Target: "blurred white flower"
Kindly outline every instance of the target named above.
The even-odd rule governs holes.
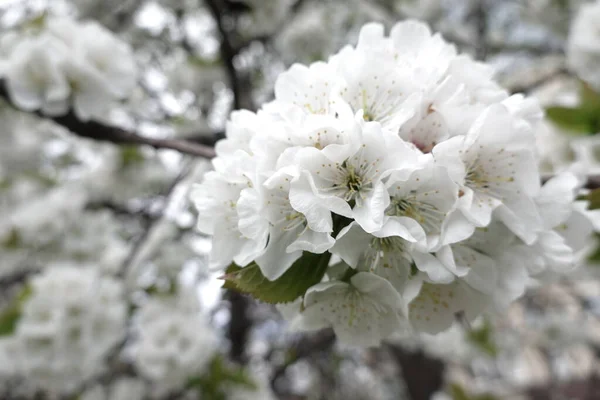
[[[9,95],[17,106],[27,111],[35,111],[39,110],[48,115],[64,115],[71,106],[79,118],[84,120],[105,115],[114,101],[122,99],[129,95],[137,83],[137,67],[130,46],[118,38],[110,31],[95,22],[78,22],[68,17],[46,17],[39,34],[21,33],[24,37],[19,44],[6,53],[7,61],[3,62],[2,72],[5,77]]]
[[[567,57],[569,65],[580,78],[585,81],[597,90],[600,90],[600,71],[597,66],[600,62],[600,29],[597,22],[600,17],[600,0],[592,3],[582,5],[571,25],[567,47]]]
[[[213,358],[217,349],[218,339],[206,316],[202,314],[195,303],[195,299],[191,293],[178,298],[164,299],[152,298],[141,308],[136,328],[138,336],[133,344],[134,350],[134,361],[136,368],[142,375],[165,388],[176,388],[186,383],[187,379],[201,375],[206,369]]]
[[[10,55],[10,60],[3,71],[6,79],[6,84],[11,100],[19,107],[26,111],[40,110],[49,115],[62,115],[68,110],[71,91],[70,84],[63,70],[65,61],[69,51],[68,46],[56,37],[46,33],[37,37],[26,39],[17,46]]]
[[[14,336],[14,359],[15,369],[18,375],[27,377],[28,382],[38,388],[60,393],[67,393],[85,380],[89,379],[102,371],[106,357],[124,337],[127,311],[121,283],[111,278],[100,276],[95,268],[82,268],[78,266],[58,265],[47,269],[42,274],[32,277],[28,284],[32,294],[25,299]]]
[[[143,400],[146,390],[146,383],[141,380],[134,378],[120,378],[110,384],[103,386],[99,384],[87,390],[80,395],[80,400]]]

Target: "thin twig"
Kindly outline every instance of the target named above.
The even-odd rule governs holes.
[[[287,357],[285,362],[274,370],[271,376],[271,387],[275,393],[282,394],[278,382],[282,378],[290,367],[299,361],[310,357],[314,355],[328,351],[335,343],[336,337],[332,329],[326,329],[313,334],[306,334],[288,350],[289,357]]]
[[[474,6],[473,15],[474,15],[476,30],[475,59],[483,61],[486,57],[488,52],[487,42],[488,28],[488,23],[486,7],[486,0],[478,0]]]
[[[250,110],[254,110],[254,106],[251,97],[251,88],[247,79],[241,76],[235,66],[235,59],[240,49],[234,45],[233,34],[227,30],[223,19],[225,11],[225,7],[220,0],[205,0],[205,3],[217,25],[218,30],[221,37],[220,50],[221,59],[225,67],[231,89],[233,93],[233,105],[234,109],[240,109],[245,108]]]
[[[156,149],[170,149],[178,151],[182,153],[210,159],[215,157],[215,152],[213,147],[195,142],[178,139],[165,139],[145,137],[118,127],[111,126],[92,120],[88,121],[84,121],[77,117],[71,109],[66,115],[56,116],[47,116],[38,111],[33,112],[43,118],[49,119],[62,126],[78,136],[92,139],[100,141],[106,141],[118,144],[148,145]],[[0,80],[0,98],[6,99],[10,105],[17,109],[19,109],[12,101],[4,82]]]

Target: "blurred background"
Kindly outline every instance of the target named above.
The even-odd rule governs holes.
[[[195,215],[187,196],[192,183],[199,181],[211,165],[203,156],[222,135],[231,109],[255,109],[272,98],[275,78],[294,62],[307,63],[326,58],[347,43],[355,43],[361,25],[374,20],[389,26],[408,17],[424,20],[462,51],[497,68],[497,80],[512,93],[522,92],[537,97],[549,116],[537,135],[543,173],[548,177],[579,162],[590,175],[589,187],[597,187],[600,168],[600,83],[593,81],[600,64],[600,16],[587,28],[573,28],[582,0],[0,0],[0,75],[12,57],[12,37],[54,15],[81,22],[94,20],[131,47],[138,70],[136,84],[129,96],[87,122],[73,114],[50,117],[16,110],[2,85],[0,104],[0,398],[13,399],[316,399],[446,399],[463,400],[520,399],[600,399],[600,267],[593,259],[560,282],[531,290],[505,314],[480,319],[471,328],[458,324],[442,335],[388,341],[382,348],[360,350],[339,346],[330,330],[301,335],[288,332],[277,309],[222,289],[218,275],[206,269],[210,239],[194,231]],[[68,274],[49,283],[50,268],[67,267]],[[573,50],[583,41],[592,57],[582,61]],[[97,291],[95,283],[119,286],[119,295]],[[113,334],[99,334],[95,322]],[[86,281],[76,274],[84,269]]]

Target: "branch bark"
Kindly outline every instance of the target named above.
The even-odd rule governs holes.
[[[205,3],[217,25],[218,30],[221,37],[220,50],[221,58],[225,67],[231,89],[233,93],[233,109],[244,109],[254,110],[255,106],[251,97],[251,87],[247,78],[239,73],[235,66],[235,59],[241,47],[234,45],[233,33],[228,30],[224,21],[226,6],[221,0],[205,0]]]
[[[235,65],[235,59],[241,48],[234,44],[235,33],[228,30],[225,24],[224,19],[228,10],[228,4],[222,0],[206,0],[204,1],[217,25],[221,37],[220,50],[220,55],[228,77],[229,82],[233,95],[233,109],[240,109],[244,108],[254,111],[255,107],[251,94],[251,85],[247,77],[240,74]],[[250,303],[249,298],[239,293],[229,290],[226,295],[230,303],[230,321],[227,334],[231,345],[230,356],[233,361],[243,364],[247,361],[246,356],[246,345],[252,326],[252,320],[249,315]]]
[[[146,145],[150,146],[156,149],[170,149],[178,151],[185,154],[211,159],[216,155],[213,147],[214,143],[214,138],[207,137],[205,145],[194,141],[166,138],[165,139],[145,137],[118,127],[108,125],[92,120],[88,121],[84,121],[78,118],[71,109],[67,114],[59,116],[47,116],[38,111],[34,112],[38,116],[51,120],[78,136],[91,139],[119,144]],[[0,80],[0,98],[4,98],[11,106],[18,110],[20,109],[12,102],[8,91],[4,82]]]
[[[438,391],[444,386],[444,379],[445,365],[443,361],[430,357],[421,350],[413,351],[409,351],[398,346],[389,345],[388,347],[392,355],[400,367],[402,377],[410,397],[413,400],[428,400]]]

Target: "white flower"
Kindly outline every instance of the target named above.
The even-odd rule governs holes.
[[[365,272],[359,272],[351,278],[349,283],[339,281],[325,282],[314,286],[308,290],[304,300],[304,310],[295,322],[297,329],[319,329],[324,327],[331,326],[342,341],[349,344],[363,346],[374,346],[394,332],[402,328],[404,324],[401,314],[403,306],[402,298],[387,281],[373,274]]]
[[[413,20],[409,20],[397,24],[390,30],[390,38],[393,43],[394,55],[400,65],[404,65],[414,70],[416,76],[422,85],[433,87],[441,82],[448,69],[450,64],[456,57],[456,48],[451,44],[445,41],[439,33],[432,34],[428,26],[420,22]],[[361,45],[360,41],[357,46]]]
[[[176,299],[150,299],[141,309],[137,329],[139,335],[137,341],[133,344],[135,352],[134,360],[136,367],[143,376],[162,385],[167,388],[176,388],[185,383],[188,378],[201,375],[205,370],[213,357],[218,344],[218,339],[205,316],[195,306],[184,303],[192,299],[183,297]]]
[[[337,255],[351,267],[361,271],[368,271],[387,279],[398,292],[403,292],[411,276],[417,271],[424,271],[432,281],[448,283],[454,280],[454,273],[433,255],[415,249],[414,244],[394,234],[386,235],[385,231],[376,232],[372,234],[367,233],[354,222],[341,231],[331,252]]]
[[[200,230],[213,235],[213,267],[226,267],[232,260],[242,268],[254,261],[266,279],[274,281],[271,302],[295,300],[279,294],[295,283],[279,279],[296,261],[310,255],[312,263],[295,264],[320,272],[319,283],[303,291],[290,307],[283,307],[293,328],[314,329],[332,326],[342,342],[372,346],[390,335],[410,328],[435,334],[451,326],[458,313],[470,320],[487,311],[504,308],[523,294],[530,277],[540,278],[549,271],[563,273],[589,249],[589,240],[594,227],[584,204],[573,201],[579,184],[574,176],[541,187],[534,133],[543,115],[537,102],[520,95],[511,96],[492,80],[493,69],[456,53],[456,49],[420,22],[408,21],[397,24],[386,37],[383,24],[369,23],[360,30],[357,46],[346,46],[327,61],[304,66],[296,64],[280,76],[275,86],[275,98],[255,114],[246,111],[233,114],[227,128],[226,139],[218,145],[214,168],[194,194]],[[261,277],[253,270],[252,279]]]
[[[600,90],[600,72],[597,67],[600,62],[600,30],[597,22],[600,17],[600,0],[593,3],[583,4],[580,8],[574,20],[571,25],[567,46],[567,59],[570,67],[576,72],[579,77],[598,90]]]
[[[435,161],[446,167],[454,180],[461,185],[459,206],[469,220],[477,226],[483,227],[488,225],[495,209],[502,221],[526,242],[530,243],[535,239],[535,235],[541,227],[541,221],[533,200],[539,189],[539,176],[534,151],[533,136],[530,130],[518,129],[513,118],[503,106],[495,105],[489,107],[475,122],[466,136],[455,137],[436,146],[433,150]]]
[[[463,313],[468,320],[473,320],[486,306],[486,298],[463,282],[458,280],[448,284],[438,284],[422,283],[418,291],[418,295],[412,299],[409,305],[409,315],[410,321],[414,328],[420,331],[428,333],[437,333],[449,328],[456,319],[458,313]]]
[[[419,87],[415,84],[412,70],[398,67],[393,58],[374,52],[359,51],[346,47],[329,61],[336,67],[336,74],[344,79],[335,87],[339,92],[339,96],[352,106],[354,113],[362,109],[364,121],[377,121],[381,123],[384,129],[397,133],[403,123],[414,115],[414,107],[409,102],[415,103],[419,99],[418,92]]]
[[[206,174],[203,183],[195,186],[191,194],[191,198],[197,208],[199,215],[197,227],[202,232],[213,235],[214,239],[210,257],[210,268],[215,269],[225,267],[233,261],[242,266],[247,265],[257,256],[261,254],[266,244],[267,239],[266,232],[256,239],[248,237],[241,233],[238,227],[238,219],[237,204],[241,191],[250,184],[248,180],[244,183],[244,178],[240,176],[239,181],[228,181],[223,175],[214,171]]]
[[[80,118],[87,119],[103,115],[113,99],[122,99],[129,95],[135,86],[137,75],[137,69],[131,48],[124,42],[118,39],[108,30],[95,22],[87,22],[79,24],[67,19],[59,18],[50,18],[47,24],[48,31],[64,40],[71,48],[69,57],[65,59],[64,72],[72,87],[72,97],[74,110]]]
[[[114,279],[100,276],[94,268],[82,268],[70,266],[58,266],[47,269],[43,274],[33,277],[29,283],[33,292],[23,305],[22,312],[14,334],[17,348],[16,370],[38,388],[67,393],[78,385],[102,371],[105,357],[124,338],[127,308],[124,301],[122,284]]]
[[[536,241],[527,249],[529,258],[527,265],[531,274],[535,276],[542,275],[546,278],[551,278],[553,275],[570,272],[586,254],[595,229],[592,220],[592,216],[596,211],[587,211],[587,204],[583,201],[575,201],[577,191],[580,187],[579,179],[570,172],[564,172],[554,177],[544,184],[535,200],[543,221],[544,231],[540,233]]]
[[[494,220],[487,227],[476,229],[472,236],[466,240],[441,249],[436,254],[438,258],[448,269],[452,271],[478,296],[488,296],[488,302],[497,308],[501,309],[524,293],[527,277],[527,259],[521,252],[521,242],[502,222]]]
[[[145,383],[141,380],[133,378],[118,378],[114,383],[105,386],[97,385],[85,391],[80,397],[81,400],[143,400],[146,389],[145,391]]]
[[[71,222],[62,240],[58,256],[49,255],[49,257],[60,259],[76,259],[80,261],[92,262],[98,266],[101,270],[112,274],[116,273],[129,253],[129,247],[124,238],[123,233],[120,229],[120,222],[111,211],[100,211],[96,212],[85,212]]]
[[[227,137],[225,139],[218,142],[215,147],[216,153],[221,156],[233,155],[238,150],[243,150],[250,154],[252,154],[250,147],[251,140],[255,134],[260,128],[260,121],[256,114],[246,110],[241,110],[232,112],[226,126]]]
[[[299,175],[298,171],[292,168],[282,168],[261,185],[243,190],[238,202],[239,228],[242,233],[249,237],[265,237],[268,229],[268,244],[263,254],[256,258],[256,262],[265,276],[271,280],[277,279],[301,256],[303,251],[320,254],[326,252],[335,242],[328,232],[315,231],[310,228],[304,215],[292,208],[289,198],[290,185]]]
[[[336,89],[343,83],[337,75],[335,69],[326,63],[322,62],[316,62],[307,67],[300,64],[295,64],[288,70],[280,75],[277,80],[275,86],[275,99],[283,104],[292,104],[301,107],[306,113],[321,114],[327,114],[334,113],[332,107],[334,106]]]
[[[420,247],[425,251],[434,251],[445,244],[457,242],[469,237],[473,231],[472,225],[458,215],[451,215],[456,207],[459,191],[458,186],[451,179],[446,168],[429,161],[424,168],[412,173],[408,179],[403,179],[394,171],[390,176],[386,184],[390,199],[390,203],[386,210],[386,215],[382,229],[389,236],[399,236],[414,243],[420,238],[426,238]],[[423,232],[418,234],[418,238],[411,235],[407,236],[405,232],[413,232],[419,229]]]
[[[47,115],[57,115],[64,114],[68,109],[71,89],[63,69],[68,50],[65,44],[48,34],[44,34],[38,37],[25,40],[12,52],[4,72],[8,91],[12,101],[19,107],[27,111],[32,111],[40,109]]]
[[[342,146],[331,146],[324,149],[306,148],[298,151],[294,159],[302,174],[298,180],[292,183],[290,191],[290,200],[293,207],[305,215],[310,226],[319,224],[322,219],[322,211],[327,210],[348,217],[354,218],[368,233],[380,228],[383,222],[384,212],[389,203],[383,178],[394,170],[399,175],[406,175],[418,167],[418,154],[395,135],[383,130],[379,123],[363,123],[359,141]]]
[[[96,22],[80,23],[67,17],[45,17],[39,35],[28,37],[26,32],[21,33],[25,38],[9,52],[2,68],[6,80],[9,93],[16,105],[28,111],[40,110],[44,113],[52,116],[65,114],[71,106],[79,118],[84,120],[105,115],[112,102],[129,96],[136,84],[137,68],[131,47]]]

